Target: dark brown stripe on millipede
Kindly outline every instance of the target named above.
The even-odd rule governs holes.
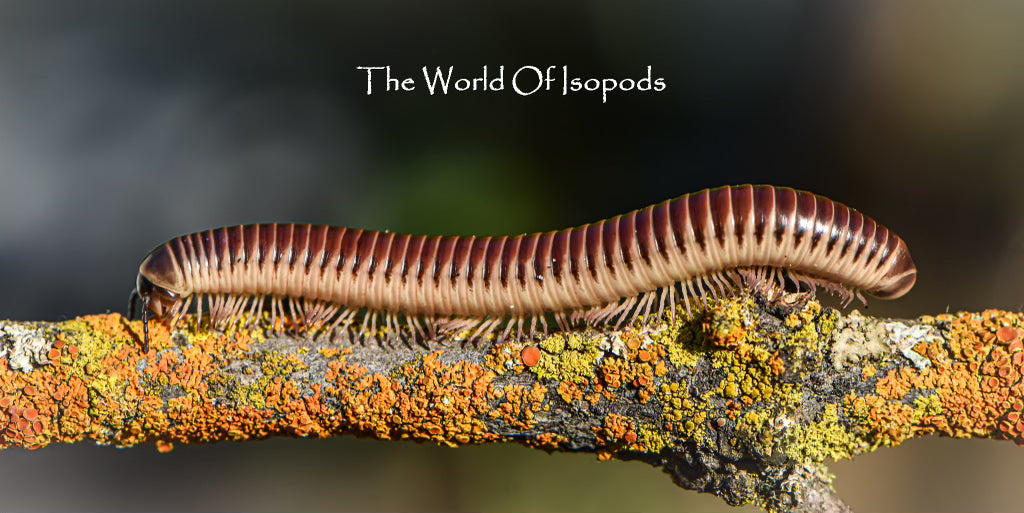
[[[276,225],[272,224],[266,225],[259,225],[258,246],[259,248],[257,260],[257,265],[262,271],[265,260],[273,261],[274,246],[276,242]]]
[[[290,225],[292,229],[292,236],[290,242],[290,247],[291,251],[288,263],[290,269],[294,269],[297,263],[305,268],[305,261],[300,262],[300,258],[304,260],[306,256],[305,254],[308,248],[308,240],[309,234],[308,225]]]
[[[505,240],[509,237],[503,236],[491,239],[488,244],[486,256],[484,263],[485,266],[483,278],[485,286],[489,286],[496,269],[500,275],[500,260],[505,244]]]
[[[516,276],[521,287],[525,287],[527,278],[528,271],[533,271],[534,266],[530,264],[530,260],[535,258],[535,251],[539,234],[523,235],[517,252],[516,265]]]
[[[474,238],[468,261],[467,275],[466,279],[471,287],[477,286],[474,282],[475,275],[478,274],[477,268],[487,263],[486,257],[489,244],[492,237],[486,237]]]
[[[794,247],[798,247],[801,243],[805,236],[809,236],[813,235],[807,231],[813,231],[816,215],[816,208],[817,204],[814,195],[804,192],[800,192],[797,196],[797,204],[796,215],[793,220],[794,226],[793,232],[794,236]]]
[[[204,271],[208,273],[213,270],[210,267],[210,258],[203,240],[204,236],[208,236],[205,231],[192,235],[192,243],[196,253],[196,261],[198,266]]]
[[[355,277],[359,275],[362,269],[368,267],[372,259],[374,247],[380,232],[374,231],[364,231],[356,245],[356,249],[353,261],[352,270],[352,275]]]
[[[888,238],[883,255],[879,258],[876,270],[880,269],[886,262],[887,258],[891,255],[896,255],[897,249],[899,245],[900,239],[895,233],[889,232]]]
[[[378,267],[382,268],[383,275],[383,267],[387,265],[388,257],[395,237],[393,233],[382,233],[378,232],[377,240],[375,242],[371,251],[371,255],[367,270],[367,276],[371,281],[376,279],[375,273]]]
[[[746,230],[746,226],[752,214],[753,208],[753,189],[749,186],[732,188],[732,196],[731,200],[733,220],[733,229],[736,239],[737,247],[742,247],[744,242],[743,240]]]
[[[215,238],[213,234],[214,230],[209,230],[204,232],[201,238],[206,262],[209,270],[212,272],[219,270],[218,266],[219,260],[216,255],[217,248],[214,240]]]
[[[874,268],[876,270],[880,269],[885,262],[890,253],[890,239],[896,237],[888,229],[878,224],[878,228],[875,239],[876,243],[876,254]]]
[[[204,242],[209,252],[209,258],[211,270],[222,271],[222,263],[221,252],[222,248],[220,230],[213,229],[208,231],[208,239]]]
[[[758,245],[762,244],[770,220],[775,217],[775,189],[769,186],[756,186],[753,192],[753,203],[754,233],[756,242]]]
[[[218,249],[215,242],[214,230],[205,231],[203,237],[201,238],[208,268],[211,273],[219,270],[219,259],[217,255],[217,251]]]
[[[234,253],[236,248],[232,244],[231,231],[229,227],[222,227],[218,232],[218,238],[221,245],[218,254],[221,257],[220,268],[226,271],[230,271],[234,263]]]
[[[858,247],[854,255],[854,260],[857,260],[866,248],[869,243],[873,241],[875,230],[875,225],[874,221],[863,215],[863,225],[860,231],[858,239]]]
[[[291,251],[291,238],[293,227],[291,224],[283,224],[277,226],[276,235],[274,264],[275,262],[275,269],[282,265],[282,261],[286,265],[291,258],[291,254],[285,251]]]
[[[543,281],[546,274],[545,270],[551,267],[551,255],[554,238],[556,234],[555,232],[549,232],[540,235],[537,242],[534,259],[533,260],[534,274],[533,279],[539,282],[541,286],[545,285]]]
[[[390,283],[392,274],[396,263],[404,260],[405,253],[408,247],[410,236],[406,234],[396,234],[391,242],[383,271],[383,276],[386,283]]]
[[[632,272],[633,268],[632,256],[633,250],[636,244],[636,228],[635,221],[636,211],[634,211],[619,217],[618,225],[617,229],[618,233],[618,244],[621,257],[626,266],[627,272]]]
[[[654,240],[653,229],[651,222],[652,207],[648,207],[635,213],[633,220],[633,224],[637,249],[640,257],[646,266],[651,266],[650,253],[652,246],[657,244]]]
[[[226,228],[229,260],[231,266],[243,264],[244,256],[246,252],[245,243],[243,232],[244,226],[237,226]]]
[[[467,236],[465,237],[456,237],[456,242],[451,259],[451,265],[449,271],[450,282],[453,287],[456,286],[457,281],[465,269],[475,240],[475,236]]]
[[[876,222],[875,227],[874,234],[871,241],[871,248],[865,260],[865,266],[871,263],[885,243],[885,238],[887,235],[887,230]]]
[[[248,225],[241,227],[242,231],[241,235],[243,242],[243,261],[244,265],[250,265],[259,258],[260,251],[259,238],[260,229],[258,225]]]
[[[686,252],[686,239],[684,230],[686,230],[690,222],[689,211],[689,204],[690,196],[686,195],[672,201],[669,205],[669,216],[668,218],[673,236],[673,241],[670,246],[678,249],[684,256]]]
[[[813,227],[813,232],[811,244],[812,249],[817,247],[822,238],[832,229],[835,212],[834,202],[823,197],[819,196],[815,196],[816,204],[816,210]]]
[[[359,229],[349,229],[344,232],[340,246],[341,252],[341,256],[338,263],[338,270],[339,274],[344,273],[345,269],[351,266],[349,263],[356,260],[357,246],[362,236],[363,230]]]
[[[149,258],[151,258],[147,267],[155,270],[157,275],[172,276],[176,274],[184,274],[175,247],[179,245],[177,238],[171,240],[158,247],[151,252]]]
[[[328,254],[326,250],[328,230],[328,226],[313,226],[310,230],[310,242],[309,249],[310,257],[308,267],[309,272],[316,269],[322,274]]]
[[[670,202],[664,202],[653,207],[651,211],[651,221],[652,235],[658,251],[661,256],[664,260],[668,259],[667,249],[671,243],[668,237],[673,237],[669,220],[669,216]]]
[[[437,251],[433,260],[432,278],[436,286],[440,285],[440,281],[443,276],[442,271],[447,268],[448,272],[452,273],[452,258],[458,237],[452,236],[444,236],[439,238]]]
[[[601,244],[603,251],[604,264],[608,269],[613,278],[616,276],[616,263],[617,261],[616,254],[621,252],[618,240],[618,230],[621,216],[617,216],[603,222],[601,233]]]
[[[418,284],[423,284],[424,278],[428,272],[433,273],[433,268],[436,264],[436,257],[438,246],[440,242],[440,237],[436,236],[425,236],[423,247],[417,265],[416,275]]]
[[[604,249],[602,246],[602,236],[604,225],[606,222],[603,220],[587,225],[585,247],[586,253],[587,267],[592,277],[596,279],[598,275],[596,269],[598,264],[604,265],[607,263],[598,261],[604,257]]]
[[[850,219],[850,211],[845,205],[834,203],[835,211],[830,227],[829,241],[826,248],[826,253],[831,254],[837,242],[842,235],[849,233],[848,226]]]
[[[850,219],[849,228],[847,234],[847,239],[842,249],[841,256],[845,256],[861,236],[861,231],[863,224],[863,215],[856,210],[850,209]]]
[[[569,253],[569,242],[571,229],[565,229],[554,234],[551,238],[551,256],[550,261],[553,275],[556,283],[561,283],[563,278],[562,274],[571,260],[571,256]]]
[[[407,249],[404,256],[400,276],[403,283],[407,281],[410,274],[418,270],[419,263],[425,242],[425,236],[410,236]]]
[[[518,256],[518,249],[521,242],[522,236],[513,236],[505,239],[504,243],[504,247],[501,254],[501,262],[499,272],[499,280],[502,286],[508,288],[509,273],[513,271],[516,260]]]
[[[586,258],[586,246],[585,242],[586,238],[587,226],[573,228],[570,235],[569,254],[569,264],[570,272],[575,282],[579,283],[581,280],[581,261]]]
[[[708,190],[690,196],[689,201],[689,221],[695,240],[702,251],[706,250],[706,228],[708,225],[708,217],[710,210]]]
[[[314,228],[310,223],[299,227],[306,232],[306,240],[299,248],[299,261],[302,269],[306,269],[308,270],[314,257],[313,249],[314,241]]]
[[[327,275],[329,269],[333,268],[337,274],[337,271],[342,252],[341,247],[343,236],[346,230],[342,228],[331,227],[328,231],[326,240],[325,249],[326,254],[323,273]]]
[[[183,275],[191,275],[191,261],[188,257],[188,254],[183,237],[178,237],[166,243],[169,248],[174,255]]]
[[[203,243],[209,267],[211,273],[220,271],[220,263],[219,252],[220,248],[217,243],[216,229],[211,229],[204,233]]]
[[[709,210],[711,218],[711,225],[714,230],[713,238],[717,240],[720,247],[724,247],[726,238],[733,235],[734,230],[729,229],[728,223],[732,210],[732,193],[731,188],[720,188],[712,190],[708,194]]]
[[[792,189],[786,188],[776,189],[775,202],[776,226],[775,225],[774,235],[776,243],[781,245],[786,231],[789,226],[793,225],[797,222],[796,215],[796,202],[797,204],[796,192]]]
[[[203,258],[200,252],[200,248],[198,244],[198,234],[193,234],[183,237],[183,241],[189,252],[189,262],[191,262],[194,267],[193,273],[196,278],[199,278],[203,269]]]

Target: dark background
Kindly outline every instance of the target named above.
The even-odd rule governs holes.
[[[620,2],[522,1],[508,4],[436,2],[39,2],[3,0],[0,11],[0,318],[57,320],[106,311],[123,311],[141,258],[156,244],[184,232],[237,223],[297,221],[437,234],[497,234],[547,230],[593,221],[703,188],[726,184],[767,183],[811,190],[860,209],[906,238],[920,269],[918,284],[905,299],[870,302],[871,314],[902,316],[991,307],[1023,309],[1024,227],[1020,202],[1024,172],[1024,3],[1014,2]],[[83,445],[0,453],[0,498],[8,510],[373,510],[664,511],[729,509],[715,498],[677,489],[663,473],[638,463],[597,462],[592,455],[547,454],[510,445],[453,449],[347,438],[181,447],[164,456],[150,446],[123,450]],[[1018,479],[1024,469],[1024,452],[1008,442],[923,439],[833,465],[840,493],[858,510],[1021,510]],[[418,77],[422,66],[450,66],[473,77],[482,66],[567,65],[577,77],[641,78],[649,65],[669,86],[661,93],[613,93],[604,105],[597,94],[462,93],[431,97],[425,92],[365,96],[365,76],[356,66],[391,65],[396,73]]]

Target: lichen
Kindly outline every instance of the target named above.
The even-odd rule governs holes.
[[[870,320],[853,314],[845,318],[798,294],[784,302],[767,306],[747,296],[712,302],[693,319],[679,313],[617,330],[591,330],[498,344],[415,347],[342,346],[323,341],[276,337],[268,341],[260,330],[232,329],[227,334],[196,326],[190,317],[173,333],[162,323],[150,323],[151,351],[143,353],[138,335],[142,326],[115,315],[89,317],[57,324],[43,353],[36,351],[29,369],[0,356],[0,447],[34,447],[85,440],[124,446],[154,442],[161,452],[188,443],[286,436],[317,437],[351,434],[392,440],[407,439],[452,446],[512,440],[547,449],[597,450],[603,458],[628,457],[660,462],[689,450],[728,462],[756,460],[774,472],[784,468],[821,469],[819,461],[842,458],[925,434],[1005,438],[1024,444],[1024,324],[1019,314],[996,311],[937,315],[913,321]],[[753,501],[764,476],[738,468],[730,478],[731,501]]]
[[[6,357],[11,369],[26,373],[36,368],[50,364],[51,357],[52,343],[46,338],[47,330],[43,328],[18,325],[0,326],[0,358]]]
[[[558,333],[548,337],[538,344],[544,353],[537,364],[528,369],[542,380],[563,381],[569,381],[577,383],[586,383],[595,377],[596,364],[603,354],[600,348],[601,341],[594,337],[573,333],[566,334]]]
[[[840,421],[839,407],[834,404],[828,404],[820,416],[821,420],[812,423],[805,427],[797,424],[790,430],[787,437],[788,447],[787,454],[793,459],[803,464],[825,461],[827,459],[837,460],[847,458],[866,449],[867,444],[848,430]]]

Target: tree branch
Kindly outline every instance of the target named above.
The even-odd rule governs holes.
[[[871,318],[824,309],[807,295],[793,294],[773,303],[747,296],[717,303],[695,319],[665,318],[640,329],[576,331],[518,343],[473,345],[387,346],[265,335],[259,330],[233,330],[226,334],[190,326],[172,334],[163,324],[150,324],[153,350],[141,353],[141,325],[115,314],[88,316],[62,323],[0,321],[0,447],[36,447],[87,440],[122,446],[153,442],[164,452],[181,443],[258,439],[274,436],[324,437],[347,434],[455,445],[511,441],[546,450],[589,451],[604,459],[640,460],[661,468],[681,487],[715,494],[732,505],[752,503],[773,511],[847,511],[846,505],[833,493],[825,463],[932,433],[948,436],[1024,440],[1024,384],[1020,383],[1024,355],[1022,315],[997,311],[926,316],[910,321]]]

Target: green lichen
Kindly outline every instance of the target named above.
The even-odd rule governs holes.
[[[61,330],[67,334],[67,339],[75,340],[79,348],[78,357],[72,362],[68,360],[70,375],[80,377],[89,390],[89,410],[91,418],[101,423],[113,420],[117,405],[138,401],[136,397],[128,397],[126,393],[127,385],[122,377],[111,371],[102,361],[114,356],[128,340],[100,335],[93,326],[82,320],[74,320],[67,323]]]
[[[226,397],[232,401],[236,407],[245,407],[261,410],[266,409],[266,388],[270,382],[270,378],[263,377],[250,384],[244,384],[237,380],[232,379],[230,383],[226,385],[227,392]]]
[[[282,355],[274,351],[267,351],[262,353],[261,358],[262,362],[261,369],[264,375],[271,376],[290,376],[296,372],[308,370],[308,366],[295,354]]]
[[[658,453],[670,446],[670,441],[664,433],[653,426],[643,425],[637,427],[636,431],[637,435],[637,443],[643,448],[645,452],[654,453]]]
[[[678,383],[662,384],[658,391],[658,396],[663,406],[662,418],[670,431],[677,431],[689,439],[695,440],[706,436],[706,427],[713,393],[709,392],[697,400],[690,398],[687,387]]]
[[[940,398],[935,394],[919,397],[914,400],[914,419],[915,423],[925,416],[930,416],[941,415],[944,410]]]
[[[812,351],[822,352],[827,350],[838,318],[838,312],[830,310],[823,314],[821,304],[813,300],[807,303],[803,309],[793,312],[785,321],[785,325],[792,330],[786,337],[785,343],[790,346],[804,347]]]
[[[863,451],[867,448],[867,444],[845,428],[841,423],[837,405],[830,404],[825,407],[821,420],[806,427],[797,425],[788,434],[787,454],[792,458],[803,463],[821,462],[828,458],[835,460],[850,458],[855,454]]]
[[[734,298],[716,302],[711,310],[710,329],[708,335],[715,340],[722,341],[728,341],[730,345],[738,344],[745,338],[749,328],[755,324],[754,313],[756,306],[752,298],[748,295],[741,295]]]
[[[539,344],[540,348],[547,353],[540,360],[537,365],[529,369],[539,378],[547,380],[564,381],[582,384],[586,384],[594,378],[597,364],[603,353],[597,339],[574,333],[567,334],[559,333],[549,337]]]
[[[677,318],[677,323],[653,340],[657,343],[662,344],[666,347],[669,362],[676,367],[695,368],[701,359],[702,351],[697,350],[700,345],[700,336],[699,331],[692,324],[684,323]]]

